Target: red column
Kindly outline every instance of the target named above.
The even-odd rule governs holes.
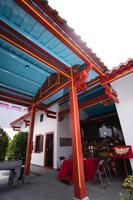
[[[27,145],[26,155],[25,166],[25,176],[29,176],[30,174],[30,165],[31,159],[32,149],[32,145],[33,135],[34,129],[35,115],[35,109],[36,108],[32,107],[31,112],[31,117],[29,131]]]
[[[75,199],[83,200],[84,199],[89,199],[87,196],[86,186],[85,183],[84,173],[83,156],[82,151],[81,136],[80,129],[79,114],[78,103],[77,94],[77,90],[74,84],[73,77],[72,80],[70,90],[70,107],[71,125],[72,144],[72,151],[73,151],[72,155],[73,161],[73,165],[74,191]]]

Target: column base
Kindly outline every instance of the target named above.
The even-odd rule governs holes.
[[[89,200],[89,197],[85,197],[81,199],[74,197],[73,200]]]

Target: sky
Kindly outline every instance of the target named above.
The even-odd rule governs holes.
[[[77,34],[81,36],[82,40],[86,42],[88,47],[91,48],[110,70],[112,67],[116,67],[120,65],[120,63],[125,63],[128,59],[133,58],[133,0],[74,0],[49,0],[50,6],[58,11],[60,16],[68,22],[69,26],[73,28]]]

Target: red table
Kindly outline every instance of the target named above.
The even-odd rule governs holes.
[[[67,183],[72,183],[73,181],[73,164],[72,160],[64,160],[64,161],[60,168],[58,175],[58,179],[64,181],[69,182]],[[85,180],[93,180],[95,176],[99,161],[99,159],[97,158],[87,158],[89,159],[84,159],[84,168],[85,176]]]

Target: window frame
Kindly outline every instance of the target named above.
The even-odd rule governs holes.
[[[44,135],[42,134],[39,134],[35,135],[35,142],[34,153],[42,153],[44,148]],[[38,145],[37,143],[37,138],[40,137],[39,144]],[[37,145],[40,147],[37,149],[36,150],[37,146]]]

